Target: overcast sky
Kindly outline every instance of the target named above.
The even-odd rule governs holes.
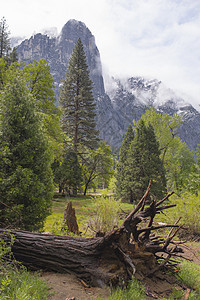
[[[181,93],[196,106],[200,104],[200,0],[30,0],[1,0],[1,14],[0,18],[5,17],[12,36],[23,36],[30,37],[33,33],[37,33],[49,27],[56,27],[59,33],[66,22],[70,19],[75,19],[84,22],[95,37],[97,46],[100,52],[104,72],[116,76],[133,76],[137,75],[150,78],[156,78],[162,81],[166,85],[181,94]]]

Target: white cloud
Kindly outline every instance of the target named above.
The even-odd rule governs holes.
[[[2,16],[6,17],[12,35],[22,35],[30,36],[33,32],[37,32],[48,27],[57,27],[59,32],[66,22],[70,19],[76,19],[84,22],[94,35],[96,39],[96,44],[99,49],[104,69],[114,75],[125,76],[138,75],[156,78],[163,81],[167,85],[172,88],[192,96],[194,104],[199,104],[200,87],[199,83],[200,77],[200,57],[199,53],[200,45],[200,0],[101,0],[37,0],[28,2],[24,0],[7,0],[2,2],[1,7]]]

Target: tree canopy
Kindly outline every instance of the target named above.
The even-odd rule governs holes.
[[[149,123],[153,126],[157,141],[159,142],[160,156],[165,168],[166,173],[167,185],[168,189],[180,193],[182,189],[185,189],[188,181],[188,176],[192,171],[194,167],[195,161],[193,154],[189,149],[187,145],[177,136],[178,129],[181,123],[181,119],[180,116],[176,115],[171,116],[166,113],[160,113],[156,112],[155,108],[151,107],[141,118],[147,126]]]
[[[84,195],[86,195],[87,190],[90,184],[97,180],[103,181],[104,184],[108,184],[110,179],[113,174],[113,168],[112,170],[113,165],[112,152],[110,146],[108,145],[104,142],[100,142],[98,148],[93,150],[90,150],[88,154],[84,156],[84,159],[82,163],[82,170],[84,186]]]
[[[10,33],[8,29],[8,24],[7,26],[5,17],[3,17],[0,22],[0,58],[4,57],[4,58],[8,57],[8,54],[11,48],[10,47],[10,39],[9,37]]]
[[[67,136],[71,137],[71,144],[75,152],[75,153],[84,152],[85,148],[93,149],[97,147],[99,139],[98,138],[98,131],[96,130],[95,113],[95,104],[93,95],[92,90],[92,81],[90,80],[88,68],[86,61],[86,57],[81,40],[79,37],[69,61],[68,68],[65,79],[62,86],[60,96],[60,102],[62,110],[62,125],[63,129]]]
[[[1,200],[0,209],[1,210],[0,219],[1,226],[7,226],[11,222],[16,226],[28,230],[37,230],[41,228],[46,217],[50,212],[51,202],[53,189],[52,174],[51,170],[52,156],[49,147],[48,141],[42,125],[41,119],[36,109],[34,98],[30,93],[26,84],[20,76],[14,76],[0,94],[0,157],[0,176],[1,180],[0,189],[0,196]]]
[[[123,139],[122,144],[120,148],[119,158],[116,169],[116,180],[117,178],[116,186],[116,190],[118,197],[121,197],[126,200],[132,202],[133,200],[132,189],[130,188],[128,176],[129,172],[129,165],[128,154],[130,146],[134,138],[134,132],[133,127],[130,123]]]
[[[120,150],[119,163],[117,167],[117,192],[122,198],[131,202],[136,202],[143,196],[150,179],[152,182],[152,194],[156,197],[162,197],[166,191],[166,184],[164,167],[160,157],[159,143],[156,139],[153,127],[149,124],[147,127],[141,119],[137,124],[135,128],[135,134],[134,136],[130,125],[124,138],[122,146]]]

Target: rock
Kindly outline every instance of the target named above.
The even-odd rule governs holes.
[[[178,133],[182,140],[185,141],[191,150],[195,151],[200,140],[200,113],[189,103],[187,103],[168,88],[164,87],[162,82],[154,79],[148,80],[141,77],[132,77],[125,80],[119,79],[113,79],[110,84],[111,88],[105,92],[100,55],[93,35],[83,22],[73,20],[69,20],[64,26],[59,36],[53,37],[39,33],[23,41],[17,48],[18,58],[28,63],[41,58],[45,58],[49,63],[51,72],[55,81],[55,90],[57,98],[59,98],[59,89],[66,72],[70,56],[79,37],[81,38],[86,56],[90,77],[94,84],[93,90],[94,98],[97,104],[96,109],[97,116],[96,118],[97,126],[100,132],[100,138],[106,141],[116,148],[120,147],[124,135],[128,126],[134,119],[137,121],[145,111],[153,105],[159,113],[165,112],[171,115],[176,113],[180,115],[182,119],[182,124],[179,129]]]

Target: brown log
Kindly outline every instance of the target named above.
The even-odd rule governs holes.
[[[179,252],[179,247],[171,247],[172,239],[175,235],[176,231],[171,231],[166,240],[155,235],[156,228],[153,224],[154,217],[159,211],[159,206],[168,198],[170,194],[157,203],[154,201],[146,207],[146,199],[150,190],[151,182],[146,192],[136,207],[125,219],[122,225],[114,231],[108,233],[103,237],[88,238],[52,235],[19,231],[8,231],[4,229],[0,229],[0,237],[9,242],[11,235],[15,235],[15,241],[12,250],[17,260],[30,267],[65,273],[74,273],[88,284],[101,286],[105,285],[114,285],[126,282],[130,279],[134,273],[143,276],[156,272],[154,270],[160,269],[169,260],[166,260],[160,267],[157,259],[165,253],[171,257]],[[171,225],[167,225],[164,227],[176,228],[180,228],[177,224]],[[148,220],[148,226],[145,230],[144,225]],[[140,223],[144,223],[140,228]]]

